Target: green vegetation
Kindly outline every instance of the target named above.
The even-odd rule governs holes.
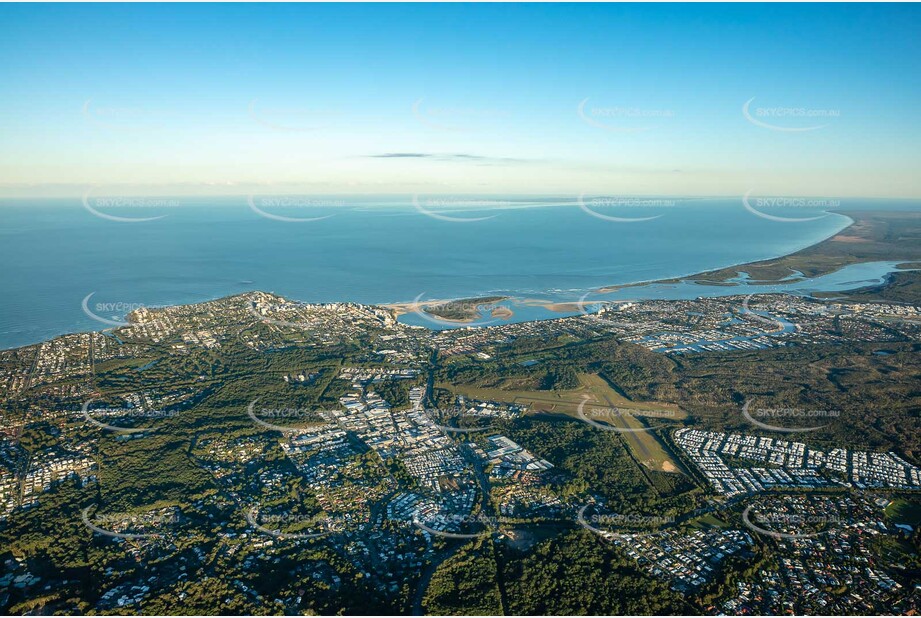
[[[885,283],[835,295],[853,301],[862,302],[883,301],[899,303],[921,304],[921,272],[915,271],[907,271],[891,273]],[[919,264],[913,264],[913,268],[918,268]]]
[[[690,494],[683,491],[692,487],[680,480],[661,493],[651,484],[641,468],[633,460],[616,435],[596,429],[582,422],[564,418],[542,416],[518,418],[504,429],[510,437],[541,457],[553,462],[557,470],[566,474],[555,481],[555,489],[563,498],[572,500],[587,499],[587,492],[604,497],[609,507],[618,512],[647,514],[654,512],[659,515],[675,515],[696,499]]]
[[[427,543],[418,529],[389,522],[386,536],[355,530],[352,535],[286,543],[254,529],[246,520],[255,504],[266,513],[293,517],[270,528],[289,533],[314,529],[308,518],[355,503],[381,519],[387,500],[401,491],[428,492],[397,456],[384,459],[350,433],[342,440],[353,448],[339,460],[330,492],[350,483],[354,492],[332,503],[311,488],[281,446],[281,434],[250,419],[248,406],[313,411],[275,424],[306,426],[324,421],[319,411],[340,408],[339,397],[356,389],[338,376],[343,366],[390,367],[369,350],[382,349],[370,328],[347,342],[320,348],[291,345],[260,353],[232,338],[216,349],[194,348],[172,355],[165,344],[133,344],[136,356],[96,363],[91,379],[72,377],[2,401],[11,446],[2,453],[22,471],[65,443],[96,464],[92,479],[59,478],[30,508],[14,510],[0,526],[0,564],[15,564],[53,586],[26,590],[9,587],[1,609],[14,613],[173,613],[180,597],[184,614],[391,614],[418,603],[430,614],[527,614],[598,615],[698,613],[775,559],[770,543],[759,542],[752,557],[732,558],[699,594],[681,596],[641,569],[616,546],[574,526],[570,511],[592,501],[600,511],[669,518],[688,528],[738,527],[736,505],[715,507],[705,482],[672,446],[669,431],[681,425],[766,435],[740,414],[747,399],[767,407],[841,411],[826,427],[807,435],[811,446],[895,451],[917,464],[921,456],[921,344],[900,342],[850,342],[671,357],[606,337],[524,336],[489,345],[490,359],[459,355],[419,366],[433,375],[413,380],[385,380],[372,387],[396,409],[409,407],[409,389],[432,379],[431,404],[452,409],[456,396],[526,405],[531,413],[514,419],[460,418],[459,428],[491,426],[555,467],[520,488],[563,501],[559,511],[527,513],[499,529],[508,534],[518,524],[526,532],[457,543],[437,539],[431,547],[441,559],[426,589],[416,594]],[[861,259],[919,259],[921,218],[907,212],[886,218],[860,213],[858,224],[821,246],[750,268],[753,279],[787,276],[792,267],[811,275]],[[158,391],[171,415],[133,421],[153,430],[130,438],[83,421],[79,407],[91,393],[100,406],[125,406],[126,396]],[[921,536],[921,498],[895,494],[886,512],[888,522],[915,526],[914,534],[878,540],[873,553],[879,565],[904,567],[905,581],[918,574]],[[181,515],[157,541],[117,540],[89,529],[80,518],[85,511],[99,517],[174,509]],[[851,298],[919,302],[919,274],[901,271],[884,286],[852,293]],[[150,582],[155,592],[137,606],[100,605],[103,593],[136,582]],[[473,511],[489,514],[515,488],[511,481],[479,478],[488,496]],[[447,319],[470,319],[469,309],[446,307],[425,309]],[[410,565],[385,587],[381,576],[401,563]],[[484,442],[489,432],[454,435],[454,440]],[[34,360],[19,351],[9,359],[28,367]],[[720,281],[735,270],[709,274]],[[592,407],[617,413],[594,415]],[[318,446],[303,456],[322,455]]]
[[[487,538],[474,541],[462,547],[450,558],[438,566],[427,589],[423,603],[426,613],[430,615],[503,615],[498,583],[498,572],[491,539]]]
[[[438,303],[424,304],[420,307],[424,312],[446,320],[459,321],[473,321],[480,317],[481,313],[481,308],[488,308],[488,306],[506,299],[508,297],[496,296],[488,296],[466,299],[459,301],[449,301]]]
[[[893,500],[885,509],[886,516],[894,523],[912,526],[914,528],[921,526],[921,498],[915,496],[910,497],[904,497]]]
[[[587,531],[577,531],[540,543],[528,555],[520,556],[510,552],[504,558],[503,576],[508,606],[507,613],[515,615],[619,615],[678,614],[689,613],[690,609],[678,594],[671,591],[661,582],[640,573],[630,560]]]
[[[579,384],[577,373],[572,367],[565,366],[558,369],[554,368],[547,371],[541,382],[541,390],[568,390],[577,388]]]

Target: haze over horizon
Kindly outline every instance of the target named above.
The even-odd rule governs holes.
[[[895,198],[921,198],[921,130],[916,107],[921,90],[918,6],[816,5],[731,6],[585,5],[234,5],[221,7],[219,17],[200,5],[4,5],[0,10],[0,76],[7,89],[0,106],[0,197],[74,197],[96,186],[151,195],[240,195],[252,191],[333,194],[426,194],[740,196],[751,190],[758,194]]]

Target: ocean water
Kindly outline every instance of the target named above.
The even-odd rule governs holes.
[[[772,216],[799,218],[814,214],[819,219],[790,222],[760,217],[745,208],[738,199],[693,199],[658,205],[596,203],[525,199],[466,203],[408,198],[337,198],[292,200],[176,197],[168,200],[102,201],[97,198],[64,200],[5,200],[0,203],[0,290],[0,348],[30,344],[64,333],[106,328],[82,312],[81,301],[92,293],[91,305],[107,318],[121,319],[126,308],[199,302],[251,290],[262,290],[309,302],[346,301],[384,303],[500,294],[570,302],[599,287],[675,277],[791,253],[837,233],[851,221],[846,216],[794,208],[770,210]],[[519,319],[545,317],[519,311]],[[627,222],[615,218],[655,219]]]

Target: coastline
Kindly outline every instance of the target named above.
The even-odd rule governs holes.
[[[846,218],[847,223],[834,233],[820,240],[805,245],[785,254],[753,261],[739,262],[715,269],[693,272],[663,279],[649,279],[623,284],[604,286],[590,291],[590,293],[605,294],[624,289],[660,284],[677,283],[684,281],[703,281],[700,277],[710,274],[745,266],[751,266],[784,259],[798,254],[808,249],[820,246],[838,237],[857,223],[854,218],[840,212],[828,211],[828,213]],[[424,312],[423,306],[438,304],[471,302],[482,296],[452,298],[421,301],[385,303],[377,305],[397,311],[397,316],[413,313]],[[584,309],[581,301],[549,301],[542,299],[525,297],[517,300],[524,306],[538,306],[556,313],[567,313]],[[448,320],[444,318],[437,318],[442,321],[454,322],[460,325],[477,321],[477,316],[462,320]],[[713,285],[724,285],[728,287],[736,287],[737,283],[725,281],[723,282],[709,282]],[[770,285],[777,281],[765,281],[758,284]],[[506,300],[513,298],[510,296],[502,296]]]
[[[852,217],[839,212],[834,214],[846,217],[849,222],[830,236],[784,255],[751,262],[742,262],[707,271],[664,279],[655,279],[598,288],[593,293],[606,293],[625,289],[664,284],[694,283],[725,286],[727,290],[741,285],[728,279],[738,277],[739,267],[749,274],[767,269],[775,271],[779,268],[788,276],[792,272],[802,273],[804,280],[839,270],[851,264],[874,261],[880,259],[864,255],[851,255],[841,251],[839,245],[864,248],[881,244],[892,250],[894,243],[902,247],[907,242],[893,243],[882,242],[874,236],[879,222],[900,217],[913,220],[921,226],[921,212],[911,211],[854,212]],[[580,301],[550,301],[545,299],[484,294],[450,299],[432,299],[385,303],[358,303],[390,310],[395,318],[412,313],[429,314],[432,321],[462,327],[475,322],[482,316],[471,315],[461,319],[441,317],[424,311],[422,307],[443,304],[464,304],[487,298],[495,303],[515,299],[524,307],[537,306],[554,313],[570,313],[584,310]],[[24,349],[68,335],[108,331],[114,328],[104,328],[64,332],[27,344],[0,348],[4,351]],[[511,308],[498,304],[487,312],[493,317],[505,321],[515,314]],[[895,260],[908,263],[921,261],[921,248],[912,248],[901,257],[895,256]],[[804,259],[814,259],[824,255],[825,262],[794,270],[790,265]],[[769,285],[777,283],[782,278],[752,277],[747,285]],[[177,303],[177,306],[199,304],[240,295],[240,294],[219,295],[192,303]],[[520,321],[541,321],[554,318],[542,317]],[[827,262],[829,257],[835,260],[831,263]],[[332,304],[328,303],[304,303],[309,304]],[[243,293],[259,292],[251,290]],[[264,292],[278,296],[273,292]]]
[[[703,277],[723,272],[740,267],[754,267],[758,265],[786,259],[797,255],[808,249],[817,248],[824,244],[829,242],[838,237],[857,223],[855,219],[843,213],[833,213],[844,217],[849,221],[846,225],[833,234],[817,242],[805,245],[787,254],[760,260],[732,264],[716,269],[695,272],[664,279],[649,280],[620,285],[604,286],[594,291],[599,294],[606,294],[625,289],[657,284],[668,284],[686,282],[706,283],[712,285],[725,285],[730,288],[738,285],[733,282],[725,280],[720,281],[703,279]],[[778,282],[779,280],[773,281],[757,281],[758,285],[770,285]],[[812,275],[831,274],[832,270]],[[836,270],[841,268],[847,264],[841,264]]]
[[[921,226],[921,211],[855,211],[846,216],[852,221],[832,236],[783,256],[720,268],[691,275],[663,280],[655,283],[670,283],[689,282],[714,285],[734,285],[731,279],[739,275],[734,269],[744,265],[750,278],[749,285],[775,285],[792,273],[799,273],[805,279],[831,274],[853,264],[875,261],[891,261],[912,262],[921,259],[921,248],[912,242],[910,228]]]

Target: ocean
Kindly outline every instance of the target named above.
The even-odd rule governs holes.
[[[85,314],[80,303],[90,294],[107,318],[119,319],[133,307],[194,303],[252,290],[263,290],[301,301],[378,303],[499,295],[544,299],[557,302],[576,301],[598,287],[677,277],[791,253],[830,237],[848,225],[849,217],[791,204],[784,208],[761,204],[757,212],[736,199],[687,199],[652,201],[559,200],[524,198],[283,198],[261,197],[104,199],[87,197],[66,200],[3,200],[0,204],[0,285],[4,299],[0,313],[0,348],[10,348],[38,342],[61,334],[106,328]],[[849,286],[879,278],[889,266],[879,265],[856,274],[844,273]],[[689,291],[679,286],[649,289],[656,298],[702,293],[699,286]],[[516,311],[517,319],[541,319],[539,309]],[[886,207],[855,202],[853,208]],[[721,286],[719,293],[740,293]],[[841,287],[841,277],[828,285]]]

